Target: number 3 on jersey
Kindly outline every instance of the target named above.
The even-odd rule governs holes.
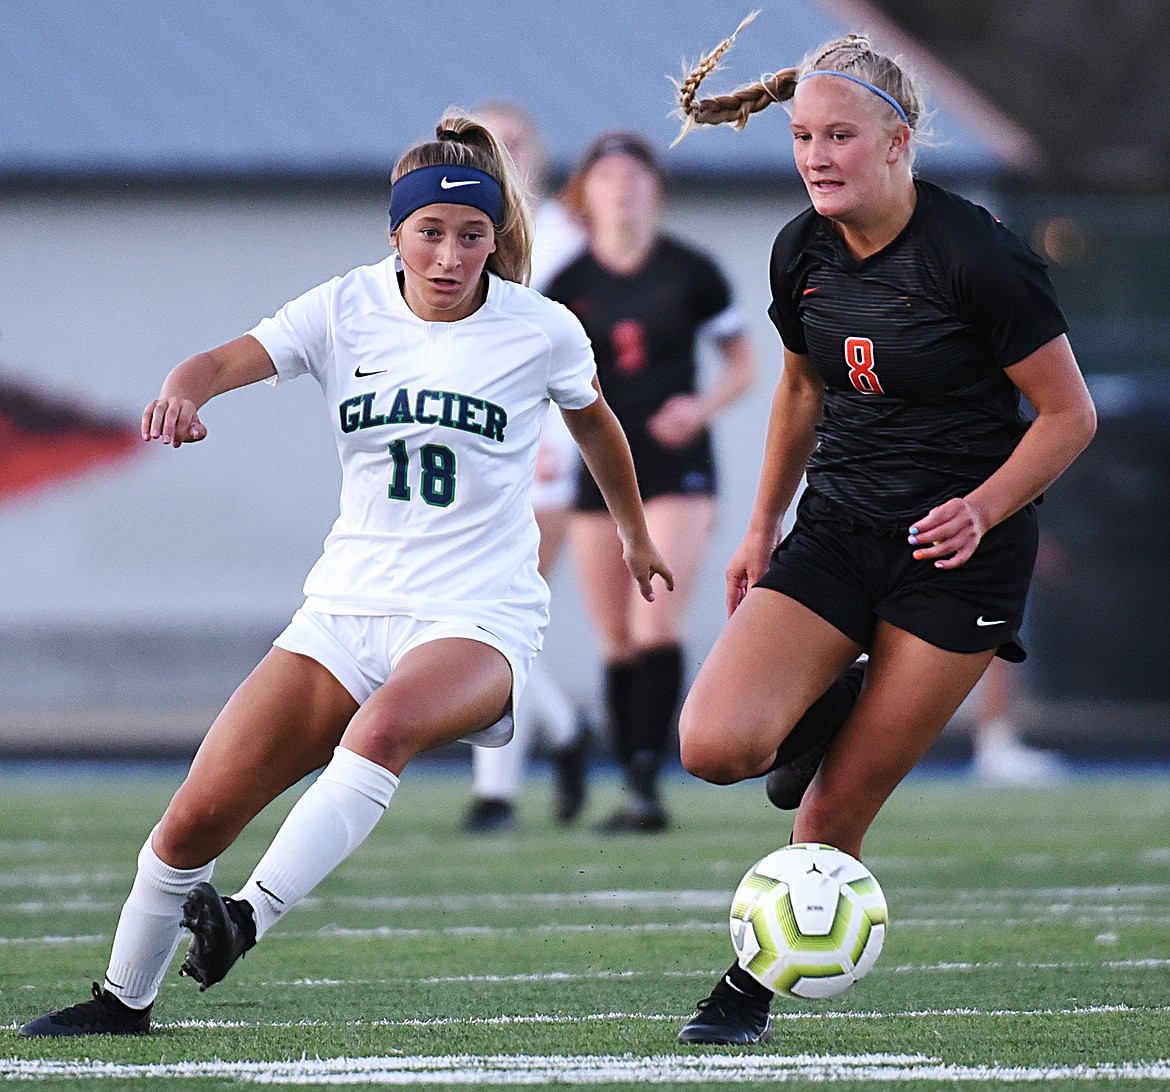
[[[420,492],[423,499],[429,506],[448,507],[454,499],[456,480],[456,456],[451,449],[443,445],[425,444],[419,451],[421,467]],[[409,459],[405,441],[397,439],[387,447],[393,462],[393,473],[387,495],[394,500],[409,501],[412,494],[408,483]]]
[[[862,394],[884,393],[880,382],[874,368],[874,347],[871,339],[863,337],[850,337],[845,340],[845,355],[851,384]]]

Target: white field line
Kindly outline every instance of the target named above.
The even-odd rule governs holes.
[[[373,926],[364,928],[346,928],[332,925],[313,930],[280,930],[280,939],[319,939],[358,940],[373,939],[406,940],[448,937],[487,938],[537,934],[544,935],[631,933],[651,934],[669,932],[724,932],[727,927],[725,921],[703,921],[694,919],[681,922],[647,922],[635,924],[612,924],[603,922],[559,925],[416,927]],[[1049,918],[1015,919],[998,919],[993,922],[980,922],[965,918],[939,919],[895,919],[892,926],[900,930],[961,929],[993,924],[1000,927],[1015,927],[1047,923]],[[55,945],[111,942],[111,933],[27,937],[0,936],[0,948],[13,945]],[[1112,917],[1105,922],[1099,918],[1079,918],[1071,924],[1094,928],[1109,924],[1117,926],[1155,925],[1170,926],[1170,916],[1147,916]],[[1037,968],[1083,965],[1082,964],[1023,964]]]
[[[0,937],[0,947],[20,945],[41,945],[50,946],[109,941],[109,936],[102,934],[93,934],[91,935],[78,935],[64,936],[50,935],[35,937]]]
[[[221,1019],[186,1019],[154,1022],[156,1029],[215,1030],[249,1030],[303,1028],[409,1028],[551,1026],[585,1023],[637,1022],[650,1023],[680,1023],[688,1019],[692,1013],[642,1013],[613,1011],[570,1015],[525,1014],[482,1017],[447,1017],[334,1021],[315,1019],[292,1021],[252,1021]],[[843,1011],[781,1011],[772,1013],[773,1023],[839,1021],[969,1019],[987,1018],[1007,1021],[1024,1018],[1063,1018],[1077,1016],[1107,1016],[1136,1014],[1169,1014],[1170,1005],[1138,1007],[1118,1004],[1059,1008],[1007,1009],[986,1009],[967,1007],[937,1009],[881,1011],[873,1010]],[[6,1030],[15,1030],[18,1025],[8,1024]]]
[[[879,963],[870,974],[874,975],[898,973],[961,973],[1010,970],[1017,971],[1118,970],[1141,970],[1170,968],[1170,959],[1144,959],[1124,960],[1047,962],[1005,961],[951,962],[928,964],[904,964],[885,968]],[[469,984],[489,984],[631,980],[642,978],[706,978],[718,976],[723,968],[700,970],[678,971],[602,971],[581,973],[556,971],[507,975],[467,975],[424,977],[411,982],[420,985]],[[399,978],[354,979],[303,979],[268,981],[261,984],[267,988],[355,987],[401,985],[404,980]]]
[[[731,889],[720,887],[701,889],[593,889],[576,891],[458,894],[451,892],[435,895],[309,896],[301,905],[348,907],[370,910],[410,912],[419,911],[433,912],[437,907],[449,912],[546,907],[557,909],[567,906],[614,906],[631,909],[725,906],[730,903]],[[939,886],[897,885],[897,900],[908,904],[997,910],[1022,904],[1044,906],[1086,902],[1156,904],[1170,902],[1170,883],[1036,887],[968,888],[949,897],[939,895]],[[0,889],[125,888],[131,875],[113,872],[57,874],[38,872],[0,876]]]
[[[0,889],[33,889],[46,888],[53,889],[87,887],[106,887],[111,886],[126,887],[131,877],[127,872],[110,870],[97,872],[87,872],[79,871],[54,873],[41,870],[29,871],[15,869],[0,876]]]
[[[631,1055],[505,1055],[389,1056],[234,1062],[220,1061],[131,1064],[94,1061],[0,1060],[0,1078],[21,1080],[105,1078],[125,1082],[149,1079],[220,1079],[254,1084],[402,1086],[441,1085],[509,1086],[588,1085],[633,1081],[656,1085],[855,1081],[873,1083],[948,1082],[1099,1081],[1165,1081],[1170,1078],[1170,1062],[1163,1060],[1097,1064],[1059,1064],[1022,1067],[954,1065],[921,1054],[795,1055],[678,1054],[639,1057]]]

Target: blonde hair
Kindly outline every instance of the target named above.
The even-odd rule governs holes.
[[[826,43],[808,55],[796,66],[784,68],[730,93],[698,99],[697,94],[700,84],[715,69],[740,32],[759,15],[758,10],[743,20],[735,32],[703,57],[682,82],[676,81],[684,123],[676,144],[696,125],[732,124],[737,129],[743,129],[750,116],[774,103],[790,101],[801,77],[814,70],[828,70],[846,73],[878,88],[896,101],[905,114],[913,138],[920,141],[925,115],[923,101],[913,77],[895,60],[875,51],[866,36],[852,34]]]
[[[457,166],[472,167],[485,172],[497,180],[503,192],[503,206],[500,221],[495,233],[496,251],[487,258],[486,268],[506,280],[527,284],[530,276],[533,226],[526,187],[507,149],[483,123],[453,107],[449,107],[437,124],[435,140],[421,142],[408,149],[397,162],[391,174],[391,184],[410,171],[429,166]]]

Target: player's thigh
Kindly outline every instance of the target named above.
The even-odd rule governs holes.
[[[699,670],[680,715],[680,743],[684,766],[697,776],[723,784],[763,773],[770,765],[779,746],[801,716],[860,652],[859,646],[810,609],[787,596],[769,589],[751,588],[729,620]]]
[[[679,642],[686,610],[701,576],[703,562],[715,522],[716,502],[711,496],[664,495],[648,500],[645,505],[647,524],[652,539],[672,571],[674,578],[674,590],[657,595],[653,604],[635,595],[631,602],[631,627],[633,642],[640,647],[652,647]]]
[[[257,813],[298,780],[328,762],[358,704],[330,672],[314,659],[274,647],[229,699],[202,742],[187,777],[168,808],[155,839],[155,850],[164,861],[178,868],[197,867],[221,853]]]
[[[572,518],[569,531],[578,582],[586,608],[599,634],[606,661],[622,660],[630,655],[630,613],[632,597],[637,593],[632,578],[622,558],[622,548],[613,519],[607,512],[576,512]]]
[[[822,840],[856,855],[860,853],[861,838],[891,793],[923,756],[985,671],[995,652],[959,653],[943,650],[883,621],[876,628],[862,694],[826,757],[800,808],[794,836],[797,841]]]
[[[511,666],[501,651],[483,642],[462,637],[449,637],[430,641],[408,651],[395,665],[388,680],[365,702],[346,728],[342,744],[398,775],[416,754],[443,745],[487,728],[503,718],[511,708],[513,681]]]

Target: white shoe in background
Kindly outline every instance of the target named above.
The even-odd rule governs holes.
[[[1027,785],[1050,784],[1063,778],[1067,772],[1067,766],[1057,753],[1032,746],[1021,740],[1014,727],[1007,720],[995,720],[978,729],[974,735],[972,769],[974,776],[986,782],[1004,785]]]

